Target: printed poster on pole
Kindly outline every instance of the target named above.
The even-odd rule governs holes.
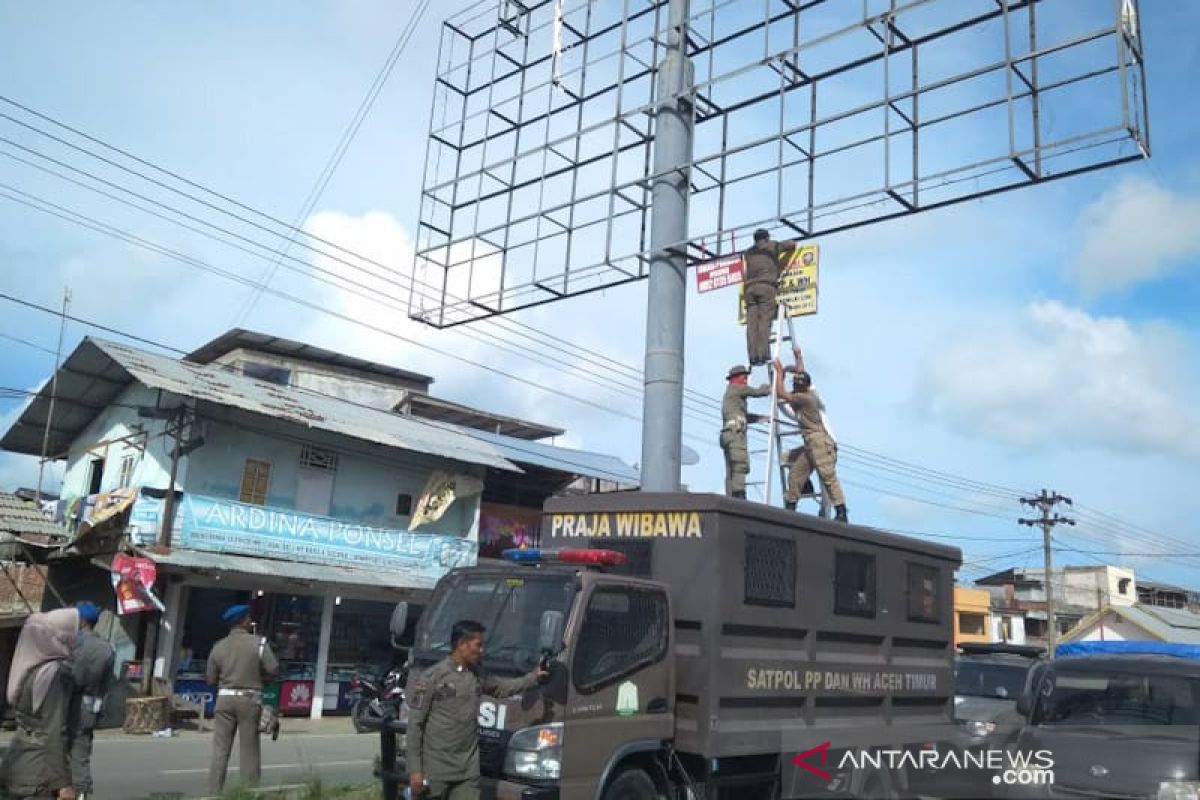
[[[818,307],[819,245],[801,245],[792,251],[779,279],[778,301],[787,305],[789,317],[816,315]],[[739,285],[739,307],[738,324],[745,325],[746,320],[744,283]]]

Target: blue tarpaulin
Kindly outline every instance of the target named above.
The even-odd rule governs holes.
[[[1087,641],[1059,644],[1056,649],[1057,656],[1088,655],[1137,654],[1150,654],[1167,655],[1200,660],[1200,645],[1152,641]]]

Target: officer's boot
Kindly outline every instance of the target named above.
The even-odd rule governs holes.
[[[745,490],[741,491],[736,491],[732,492],[731,496],[738,499],[745,499],[746,497]]]
[[[848,518],[846,506],[842,504],[835,507],[836,514],[835,515],[835,520],[845,523],[848,523]]]
[[[795,501],[786,501],[785,499],[784,506],[785,509],[791,511],[795,511],[797,504]]]

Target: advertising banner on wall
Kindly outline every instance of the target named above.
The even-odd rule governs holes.
[[[157,571],[155,562],[149,558],[132,557],[119,553],[113,556],[110,571],[116,597],[117,612],[119,616],[153,610],[164,610],[162,603],[152,593]]]
[[[186,493],[179,503],[172,534],[173,546],[196,550],[380,570],[395,569],[435,580],[454,567],[475,565],[477,559],[477,543],[457,536],[388,529],[274,508]],[[141,524],[153,527],[155,513],[161,514],[161,506],[152,503],[136,506],[132,514]]]

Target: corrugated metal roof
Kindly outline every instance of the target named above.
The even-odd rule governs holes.
[[[32,534],[51,537],[66,537],[66,530],[45,517],[34,504],[8,493],[0,492],[0,533],[21,536]],[[6,536],[0,536],[0,541],[8,540]]]
[[[640,475],[632,466],[613,456],[586,451],[564,448],[483,431],[471,434],[495,445],[504,456],[512,461],[599,479],[613,481],[629,486],[640,486]]]
[[[1073,640],[1085,634],[1104,614],[1111,613],[1133,624],[1162,641],[1186,644],[1200,644],[1200,615],[1185,609],[1176,609],[1140,604],[1129,606],[1108,606],[1082,620],[1065,639]]]
[[[142,551],[142,555],[150,558],[159,564],[182,569],[191,569],[221,573],[235,573],[251,577],[292,579],[315,584],[372,587],[386,589],[431,591],[436,582],[421,575],[408,575],[398,571],[368,570],[341,566],[276,560],[175,548],[168,554]]]
[[[426,389],[435,380],[430,376],[328,350],[294,340],[235,327],[185,356],[186,360],[201,364],[208,364],[236,349],[243,349],[261,352],[286,358],[293,358],[423,385]]]
[[[299,389],[262,382],[210,365],[197,365],[112,342],[87,337],[60,368],[51,451],[61,454],[101,410],[108,406],[133,379],[149,387],[224,406],[230,406],[308,427],[338,433],[365,441],[471,464],[517,472],[521,471],[492,445],[447,425],[411,418]],[[49,383],[0,441],[0,448],[25,453],[39,453],[49,405]]]

